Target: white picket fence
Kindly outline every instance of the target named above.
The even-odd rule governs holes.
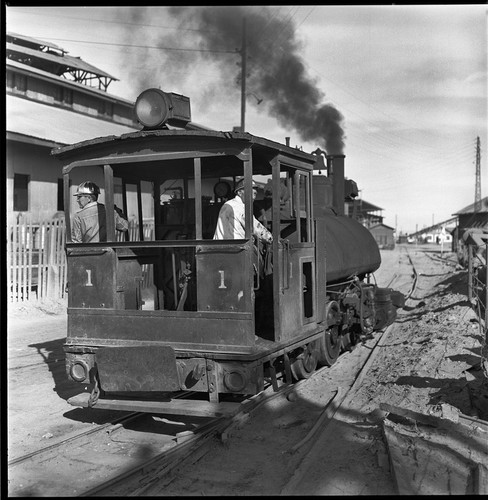
[[[64,216],[39,222],[32,222],[32,217],[24,217],[13,223],[7,224],[7,296],[10,302],[18,302],[28,300],[61,299],[66,298],[67,270],[65,249],[66,231]],[[140,240],[138,220],[129,220],[129,241],[136,241]],[[144,222],[144,239],[149,240],[153,238],[153,221]],[[117,239],[123,241],[122,232]]]

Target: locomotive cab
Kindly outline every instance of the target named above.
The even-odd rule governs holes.
[[[188,98],[153,89],[141,95],[136,104],[144,129],[124,136],[99,138],[54,150],[53,154],[66,163],[63,169],[67,239],[66,248],[68,271],[68,332],[65,346],[67,374],[74,380],[91,386],[93,390],[69,401],[76,406],[110,407],[147,411],[147,400],[166,408],[163,401],[176,392],[186,390],[206,393],[210,402],[217,403],[221,394],[255,394],[263,389],[266,376],[276,385],[276,369],[280,365],[288,379],[309,376],[318,363],[333,363],[341,331],[337,328],[347,313],[327,295],[328,257],[325,252],[327,233],[334,226],[316,210],[313,175],[318,156],[246,133],[212,131],[191,125]],[[113,217],[106,216],[106,241],[74,243],[71,239],[71,222],[76,212],[74,192],[77,185],[87,180],[97,183],[106,215],[120,208],[131,223],[127,232],[118,232]],[[213,239],[220,209],[233,195],[234,187],[239,179],[245,180],[245,237],[241,239]],[[273,234],[272,245],[262,244],[253,237],[253,215]],[[367,275],[380,265],[367,258],[359,268],[353,263],[336,281],[353,274]],[[253,204],[252,183],[260,185],[258,198]]]

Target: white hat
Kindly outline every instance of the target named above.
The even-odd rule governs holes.
[[[73,196],[92,195],[98,197],[99,193],[100,195],[100,190],[98,186],[94,183],[90,181],[85,181],[78,186],[77,191]]]

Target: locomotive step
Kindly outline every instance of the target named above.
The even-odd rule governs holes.
[[[217,417],[233,415],[239,411],[240,403],[224,402],[218,403],[196,400],[187,400],[177,399],[169,401],[160,402],[154,401],[128,400],[99,399],[91,408],[97,409],[131,411],[177,415],[186,415],[206,417]],[[82,393],[68,399],[68,403],[73,406],[80,407],[89,407],[88,402],[90,395],[89,393]]]

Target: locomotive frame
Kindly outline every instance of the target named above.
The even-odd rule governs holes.
[[[128,410],[188,413],[189,409],[171,396],[185,389],[204,394],[207,400],[193,402],[192,413],[206,415],[210,407],[218,412],[225,394],[258,394],[264,387],[265,378],[278,388],[278,373],[283,372],[287,381],[308,377],[318,365],[333,364],[340,352],[360,336],[393,322],[399,302],[393,291],[372,285],[369,278],[382,262],[377,245],[367,229],[343,214],[344,188],[344,155],[327,156],[327,166],[321,153],[312,154],[247,133],[211,131],[187,124],[185,128],[164,126],[114,137],[98,138],[52,151],[65,165],[63,169],[67,239],[66,248],[68,271],[68,332],[65,346],[67,375],[74,381],[91,385],[91,390],[68,401],[75,406]],[[127,214],[129,186],[136,187],[139,230],[137,242],[117,237],[112,217],[107,217],[107,241],[87,244],[70,242],[70,218],[75,180],[86,180],[86,169],[100,181],[107,213],[112,213],[117,197]],[[213,188],[222,183],[232,184],[244,177],[246,236],[243,240],[213,240],[213,233],[226,192]],[[252,216],[258,205],[274,238],[270,248],[253,241]],[[251,186],[256,177],[270,181],[271,197],[262,197],[253,207]],[[153,238],[149,240],[143,229],[145,211],[154,214]],[[181,195],[162,203],[161,196],[168,187]],[[154,205],[148,208],[142,192],[149,187]],[[328,177],[313,175],[318,169],[328,173]]]

